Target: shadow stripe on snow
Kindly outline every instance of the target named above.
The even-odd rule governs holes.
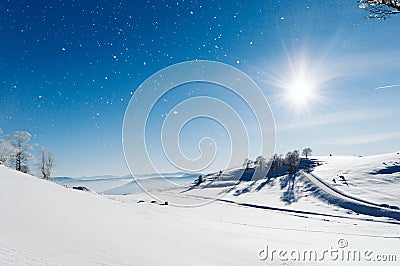
[[[388,208],[383,207],[379,204],[374,203],[357,198],[346,194],[330,186],[324,181],[322,179],[311,173],[307,173],[303,171],[299,172],[308,179],[308,180],[317,190],[313,192],[317,197],[330,203],[353,211],[357,213],[378,217],[386,217],[394,219],[400,221],[400,211]]]

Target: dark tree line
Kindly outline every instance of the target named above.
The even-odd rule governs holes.
[[[293,151],[289,151],[285,156],[275,154],[269,159],[264,158],[263,156],[259,156],[253,161],[249,159],[245,159],[243,166],[246,169],[252,166],[258,168],[265,169],[269,166],[269,171],[274,171],[280,169],[284,166],[287,167],[288,173],[296,173],[298,165],[300,161],[300,153],[297,149]],[[306,148],[302,150],[302,155],[306,157],[307,160],[312,153],[312,148]]]

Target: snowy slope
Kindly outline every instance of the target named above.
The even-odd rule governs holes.
[[[150,204],[151,198],[144,193],[126,196],[112,196],[115,201],[100,195],[74,190],[0,166],[0,265],[188,265],[266,265],[287,265],[287,263],[276,259],[272,261],[261,261],[258,257],[259,251],[267,246],[279,249],[317,249],[337,247],[338,239],[345,239],[352,248],[373,250],[377,254],[396,254],[400,240],[399,223],[388,220],[347,213],[310,196],[305,196],[290,204],[279,199],[275,201],[281,208],[261,208],[265,205],[273,204],[274,194],[281,195],[285,188],[281,188],[281,179],[274,180],[277,185],[262,184],[265,180],[256,181],[250,191],[262,185],[260,189],[251,193],[245,193],[247,188],[253,182],[243,182],[233,189],[221,200],[199,208],[180,208]],[[224,190],[229,188],[222,183],[218,186],[191,190],[184,193],[171,189],[158,192],[171,199],[197,200],[196,196],[214,195],[213,190]],[[337,265],[336,261],[292,262],[291,265]],[[138,199],[144,199],[144,203],[136,203]],[[383,263],[379,265],[394,265]]]
[[[349,195],[380,204],[383,204],[400,207],[400,157],[399,153],[387,154],[363,157],[345,156],[335,156],[316,157],[314,158],[324,163],[314,169],[313,173],[331,185],[332,187]]]

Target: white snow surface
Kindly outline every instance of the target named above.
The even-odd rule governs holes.
[[[282,261],[275,256],[274,260],[261,261],[257,254],[268,245],[268,249],[298,250],[313,249],[321,253],[323,249],[338,248],[338,239],[344,239],[349,245],[343,249],[371,250],[373,260],[375,255],[397,255],[397,262],[380,262],[376,265],[396,265],[400,260],[400,223],[395,219],[365,215],[325,202],[314,196],[314,189],[305,176],[299,174],[291,184],[288,175],[266,180],[243,182],[232,187],[234,178],[227,178],[223,181],[207,182],[198,187],[157,190],[156,195],[164,200],[194,203],[226,193],[224,197],[202,207],[182,208],[169,205],[165,206],[149,203],[154,198],[144,193],[106,196],[72,189],[0,166],[0,265],[297,265],[366,265],[364,261],[349,262],[345,260],[334,261],[328,258],[322,261]],[[315,168],[314,173],[328,182],[337,174],[345,176],[349,186],[338,184],[336,188],[363,199],[399,206],[399,173],[383,174],[371,174],[398,163],[398,153],[385,155],[366,157],[336,157],[318,158],[326,163]],[[223,174],[227,177],[236,175],[232,172]]]
[[[349,195],[380,204],[386,204],[400,207],[400,152],[395,153],[362,157],[350,156],[334,156],[314,157],[324,164],[315,168],[317,169],[312,172],[335,188]],[[347,183],[343,182],[339,176],[343,176]]]

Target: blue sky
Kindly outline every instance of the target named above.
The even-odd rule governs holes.
[[[400,96],[400,86],[382,87],[400,84],[400,50],[398,45],[400,36],[400,15],[386,20],[365,20],[365,11],[358,8],[357,1],[316,1],[294,0],[272,1],[187,1],[43,1],[1,1],[0,6],[0,100],[0,126],[7,135],[17,130],[28,130],[34,137],[34,142],[47,147],[57,155],[57,175],[78,176],[108,174],[122,175],[128,173],[123,154],[121,140],[123,117],[131,96],[143,81],[158,70],[183,61],[199,59],[219,61],[236,67],[249,75],[260,87],[270,104],[276,123],[276,151],[283,154],[292,149],[310,146],[316,155],[336,154],[363,155],[390,152],[400,150],[400,124],[398,120]],[[287,91],[301,75],[314,90],[301,106]],[[223,130],[214,125],[198,125],[215,129],[211,133],[222,138],[221,150],[228,149]],[[182,140],[189,155],[193,142]],[[200,86],[205,95],[218,94]],[[184,90],[176,90],[177,98],[185,96]],[[171,107],[166,104],[159,108],[167,110]]]

